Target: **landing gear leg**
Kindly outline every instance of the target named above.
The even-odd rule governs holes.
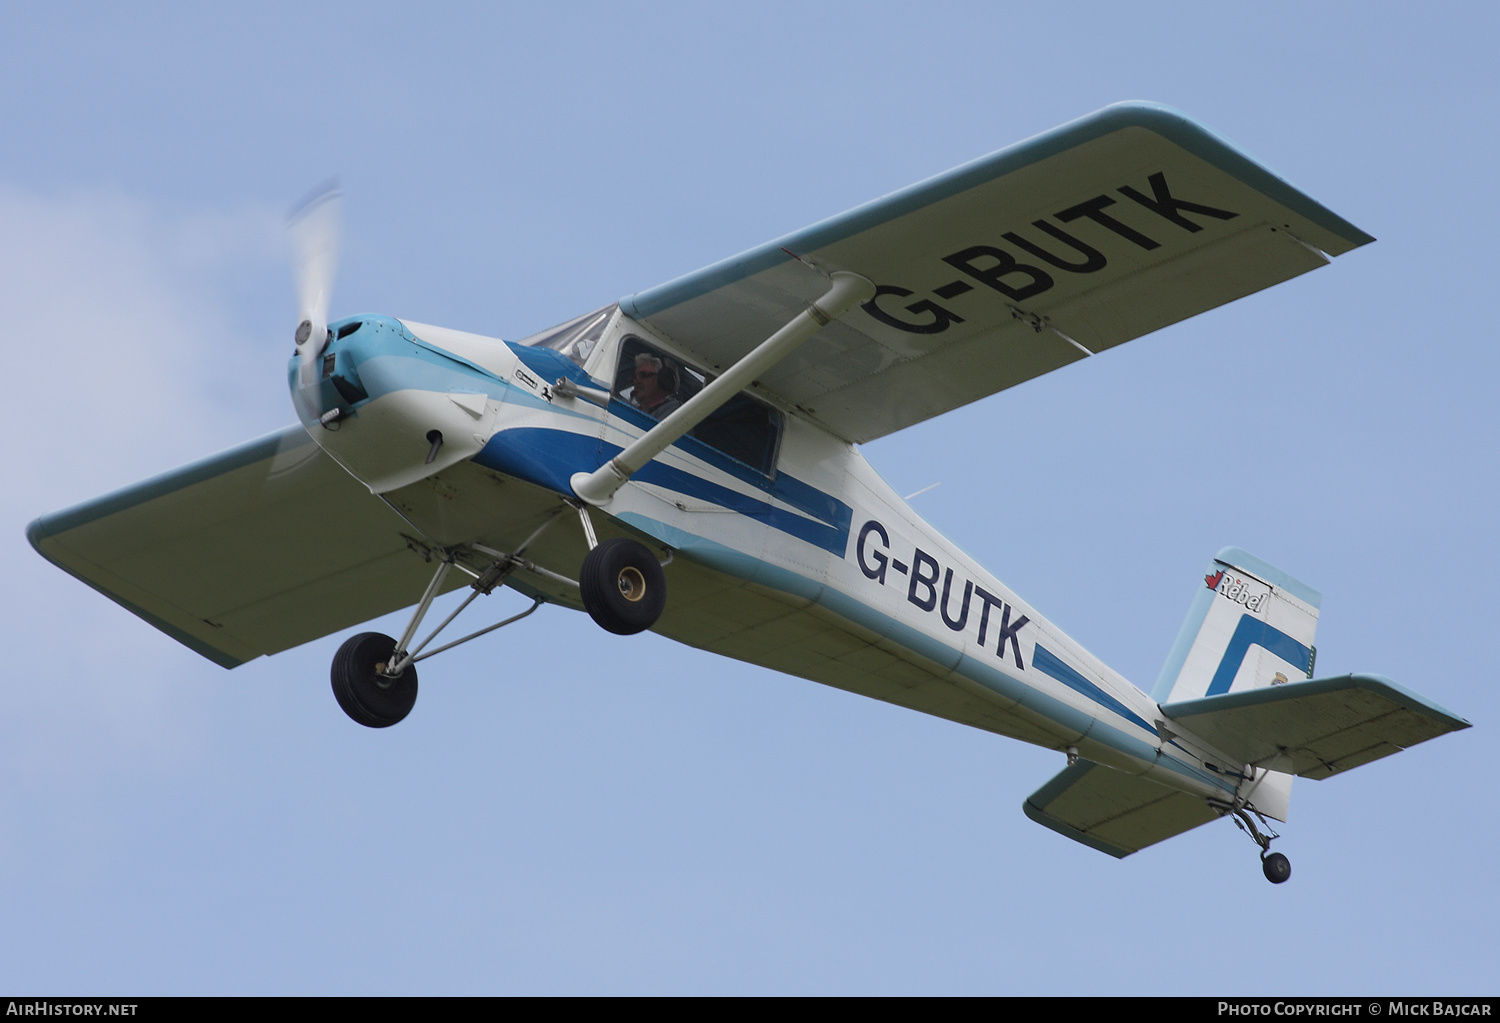
[[[477,596],[489,594],[519,567],[568,583],[573,581],[551,572],[519,556],[558,516],[560,511],[542,523],[516,553],[506,554],[475,544],[467,553],[477,551],[495,559],[482,573],[458,562],[458,549],[441,551],[441,560],[400,640],[376,633],[362,633],[347,640],[335,656],[331,671],[332,688],[339,705],[353,720],[368,727],[382,728],[398,723],[412,710],[417,694],[416,661],[444,651],[529,616],[543,603],[538,596],[527,610],[426,653],[422,652]],[[474,578],[471,595],[417,646],[409,647],[450,569],[457,567]]]
[[[1241,808],[1234,811],[1236,825],[1248,833],[1261,848],[1261,858],[1264,876],[1273,884],[1282,884],[1292,875],[1289,860],[1284,854],[1270,852],[1269,848],[1271,841],[1279,836],[1273,832],[1268,835],[1261,833],[1245,809]],[[1262,816],[1261,823],[1266,823]]]

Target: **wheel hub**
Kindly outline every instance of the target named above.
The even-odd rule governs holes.
[[[628,566],[621,570],[618,576],[618,584],[621,595],[627,600],[633,602],[638,602],[645,596],[646,590],[645,580],[641,572],[632,566]]]

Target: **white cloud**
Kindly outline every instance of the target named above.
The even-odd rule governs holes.
[[[23,539],[28,521],[267,432],[292,418],[283,383],[285,361],[264,326],[235,307],[279,303],[283,320],[291,317],[278,214],[267,209],[176,214],[116,193],[51,198],[0,185],[0,308],[5,336],[7,398],[0,413],[5,486],[0,501],[0,569],[6,582],[0,614],[11,666],[0,721],[8,769],[34,785],[75,780],[109,767],[104,758],[179,759],[195,748],[192,687],[172,677],[173,666],[199,660],[42,560]]]
[[[0,417],[8,436],[19,441],[5,447],[6,474],[26,480],[25,492],[52,502],[82,498],[234,442],[269,426],[239,422],[241,402],[218,401],[224,381],[241,375],[267,348],[226,306],[247,265],[259,275],[257,290],[284,289],[275,216],[264,211],[172,217],[126,196],[102,194],[56,199],[0,187],[0,308],[4,315],[10,396]],[[262,359],[260,390],[277,394],[282,364]]]

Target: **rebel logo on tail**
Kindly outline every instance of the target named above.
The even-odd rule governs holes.
[[[1246,579],[1235,577],[1225,578],[1225,570],[1221,569],[1204,577],[1207,587],[1234,604],[1239,604],[1252,613],[1259,613],[1263,608],[1269,595],[1269,588],[1261,589],[1264,584],[1252,583]]]

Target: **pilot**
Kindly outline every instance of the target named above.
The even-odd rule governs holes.
[[[674,395],[678,385],[676,369],[668,362],[652,354],[642,353],[635,358],[634,382],[627,397],[633,405],[659,420],[663,419],[682,404]]]

